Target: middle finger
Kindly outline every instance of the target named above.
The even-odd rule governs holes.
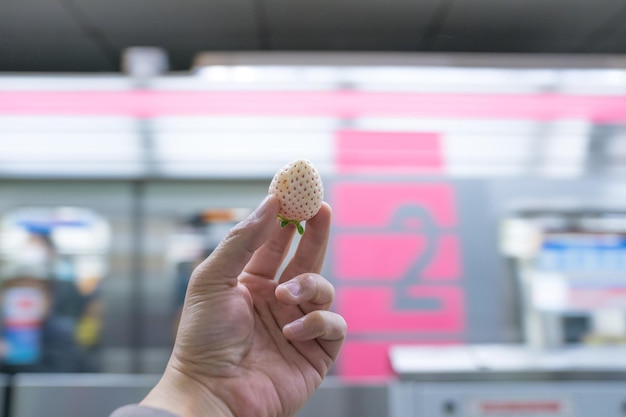
[[[282,283],[300,274],[309,272],[320,273],[324,262],[329,237],[332,212],[330,206],[324,202],[321,207],[319,212],[312,218],[306,222],[306,230],[300,241],[293,257],[289,262],[281,276],[278,282]]]
[[[333,302],[335,293],[332,284],[319,274],[308,273],[302,274],[288,281],[277,286],[275,293],[279,302],[289,305],[298,305],[304,314],[308,313],[315,310],[329,310]]]

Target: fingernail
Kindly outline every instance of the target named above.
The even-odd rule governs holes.
[[[302,335],[304,331],[304,323],[303,319],[299,319],[289,324],[288,324],[284,327],[284,331],[286,331],[297,337],[298,336]]]
[[[267,195],[264,199],[256,208],[253,212],[250,217],[253,218],[259,218],[263,216],[267,210],[268,203],[270,199],[270,195]]]
[[[286,282],[288,283],[283,284],[283,286],[289,293],[294,298],[299,296],[301,292],[301,287],[298,283],[293,281]]]

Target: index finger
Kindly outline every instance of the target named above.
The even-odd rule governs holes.
[[[274,197],[268,196],[249,216],[230,230],[228,234],[220,243],[213,253],[198,266],[194,271],[191,278],[195,284],[200,283],[211,283],[222,282],[232,286],[236,285],[240,274],[257,249],[268,239],[275,227],[278,210],[278,200]]]
[[[272,234],[268,239],[255,253],[244,269],[244,272],[257,277],[262,277],[267,279],[274,280],[280,268],[290,249],[295,232],[295,228],[292,224],[284,228],[280,228],[277,223]]]
[[[320,273],[323,266],[329,239],[332,210],[328,203],[323,202],[319,212],[312,218],[306,222],[306,228],[294,255],[281,275],[279,283],[284,282],[298,275],[309,272]]]

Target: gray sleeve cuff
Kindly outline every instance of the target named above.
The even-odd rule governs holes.
[[[180,417],[176,415],[164,410],[148,407],[136,405],[128,405],[115,410],[109,417]]]

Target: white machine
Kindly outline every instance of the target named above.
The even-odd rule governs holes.
[[[522,315],[526,342],[529,347],[539,349],[551,349],[574,345],[626,345],[626,213],[590,210],[569,212],[541,211],[522,213],[505,221],[502,230],[502,251],[512,259],[521,295]]]
[[[557,212],[538,211],[521,213],[504,221],[501,239],[503,253],[510,258],[519,285],[525,342],[517,345],[413,346],[394,346],[390,352],[390,361],[400,380],[390,391],[391,417],[617,417],[626,415],[626,214],[600,211]]]

